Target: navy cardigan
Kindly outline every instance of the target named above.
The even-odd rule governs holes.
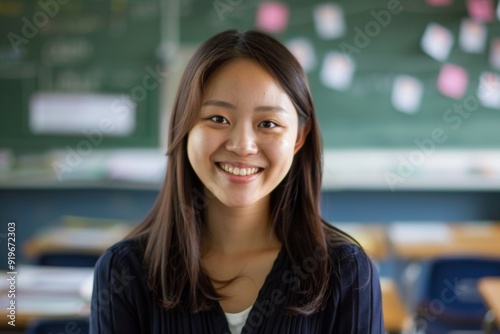
[[[301,277],[307,274],[307,270],[314,270],[314,260],[302,262],[302,268],[294,267],[282,247],[260,291],[243,329],[242,334],[259,333],[314,334],[318,333],[353,334],[384,334],[380,284],[377,272],[369,258],[356,246],[350,243],[330,248],[330,254],[336,261],[340,274],[331,276],[331,289],[326,308],[310,316],[296,315],[285,315],[284,309],[299,284]],[[229,328],[224,312],[218,303],[210,310],[194,314],[187,311],[167,311],[161,308],[153,297],[146,282],[138,239],[129,239],[118,243],[108,249],[100,258],[96,265],[91,310],[90,333],[125,333],[214,334],[230,334]]]

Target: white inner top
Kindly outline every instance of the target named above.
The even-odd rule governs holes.
[[[231,331],[231,334],[240,334],[244,325],[245,324],[248,317],[250,311],[253,306],[252,304],[250,307],[238,313],[225,313],[226,318],[228,322],[230,331]]]

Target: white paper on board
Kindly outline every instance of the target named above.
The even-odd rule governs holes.
[[[287,42],[286,45],[290,51],[297,59],[303,68],[307,72],[313,70],[316,65],[316,58],[313,46],[309,39],[303,38],[296,38]]]
[[[125,95],[81,93],[55,93],[41,92],[33,95],[30,100],[29,111],[29,126],[31,131],[36,134],[79,135],[95,133],[99,132],[103,135],[110,136],[127,136],[133,133],[136,127],[136,104],[129,96]]]
[[[449,55],[454,42],[453,34],[446,28],[438,24],[434,23],[429,23],[426,28],[421,41],[421,46],[423,51],[430,56],[439,61],[445,61]]]
[[[355,69],[355,62],[351,57],[340,52],[331,52],[326,54],[324,58],[320,75],[320,79],[324,85],[330,88],[342,91],[348,89],[351,85]]]
[[[487,31],[486,26],[482,23],[469,19],[463,19],[461,23],[460,29],[459,44],[462,50],[466,52],[473,53],[482,53],[485,49],[486,43]]]
[[[326,3],[324,4],[318,5],[313,9],[313,13],[315,28],[317,33],[320,38],[325,39],[332,39],[342,37],[345,33],[346,30],[345,25],[344,14],[342,9],[339,5],[331,3]]]
[[[411,114],[415,113],[419,110],[421,103],[423,92],[423,85],[420,80],[410,76],[404,75],[399,75],[394,79],[392,94],[391,98],[392,104],[396,110],[402,112]]]
[[[500,76],[494,73],[490,72],[483,72],[480,77],[479,84],[477,92],[477,96],[480,104],[486,107],[494,109],[500,109]]]

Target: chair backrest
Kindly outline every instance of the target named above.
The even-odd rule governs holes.
[[[452,330],[481,330],[484,317],[487,310],[477,288],[477,282],[481,277],[492,276],[500,276],[500,258],[482,258],[481,257],[459,257],[437,258],[424,263],[421,278],[415,309],[415,321],[418,331],[429,334],[447,333]]]
[[[37,320],[29,324],[25,332],[27,334],[58,334],[62,333],[85,334],[89,334],[89,319],[77,318],[79,319],[43,319]]]
[[[35,265],[50,266],[78,267],[94,267],[100,255],[95,254],[77,253],[44,253],[37,257],[35,261]]]

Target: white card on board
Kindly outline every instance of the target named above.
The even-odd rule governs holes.
[[[471,53],[482,53],[485,49],[487,33],[487,30],[484,24],[470,19],[463,19],[461,23],[460,29],[459,44],[463,51]]]
[[[132,135],[136,128],[136,119],[137,105],[130,96],[125,95],[94,93],[39,92],[32,95],[29,102],[29,126],[32,133],[37,134],[72,135],[85,135],[98,132],[107,136],[127,136]]]
[[[480,77],[478,89],[477,94],[479,101],[483,106],[490,108],[496,109],[500,109],[500,76],[494,73],[490,72],[483,72]]]
[[[438,24],[434,23],[429,23],[427,26],[421,41],[421,46],[424,52],[435,59],[441,61],[445,61],[448,57],[454,42],[453,34],[446,28]]]
[[[394,79],[391,99],[393,107],[398,111],[411,114],[415,113],[419,110],[421,103],[423,92],[423,85],[420,80],[410,76],[406,75],[399,75]]]
[[[331,3],[327,3],[325,4],[317,5],[313,11],[314,22],[316,31],[319,37],[323,39],[331,39],[338,38],[344,35],[346,30],[345,25],[344,14],[342,8],[338,5]]]
[[[324,58],[320,75],[320,79],[324,85],[330,88],[343,91],[349,88],[351,84],[355,69],[355,62],[351,57],[340,52],[331,52],[326,54]]]
[[[300,37],[288,41],[286,44],[287,47],[296,58],[306,72],[313,70],[316,65],[316,58],[313,46],[309,39],[305,38],[300,38]]]

